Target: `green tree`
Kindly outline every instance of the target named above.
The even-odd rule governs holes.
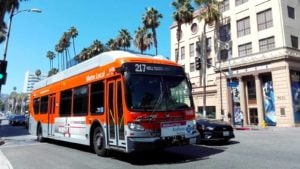
[[[55,57],[55,53],[52,51],[48,51],[46,57],[49,59],[50,63],[50,71],[53,67],[53,60]]]
[[[19,0],[0,0],[0,33],[1,31],[0,36],[0,40],[1,38],[3,42],[4,41],[6,34],[6,25],[4,21],[5,14],[8,13],[14,12],[14,10],[19,8]]]
[[[118,45],[121,49],[122,47],[124,51],[125,50],[130,47],[131,43],[129,42],[133,39],[132,38],[130,34],[127,29],[122,29],[119,31],[119,35],[117,39]]]
[[[110,38],[106,44],[107,49],[111,51],[112,50],[119,50],[119,48],[117,40],[111,38],[111,40]]]
[[[63,56],[62,56],[64,61],[62,61],[66,64],[63,64],[63,69],[65,69],[69,67],[69,63],[68,65],[70,59],[69,50],[70,44],[71,34],[68,32],[64,32],[59,42],[60,47],[62,48],[64,52]]]
[[[72,26],[69,30],[70,35],[72,39],[72,44],[74,52],[74,58],[76,55],[75,44],[75,40],[74,39],[78,36],[78,32],[76,28],[77,27]]]
[[[198,18],[200,21],[204,21],[203,31],[199,38],[202,42],[202,51],[201,58],[202,62],[201,68],[201,72],[203,72],[203,94],[204,92],[203,99],[203,115],[205,118],[206,114],[206,81],[207,53],[207,46],[206,29],[207,25],[213,25],[215,22],[218,23],[221,15],[218,8],[219,4],[220,3],[216,0],[194,0],[196,5],[198,6],[200,10],[198,10],[199,12]],[[200,83],[201,85],[202,83],[201,84],[202,79],[201,78]],[[200,48],[198,45],[197,48]]]
[[[141,51],[141,53],[142,55],[144,51],[150,48],[153,42],[153,38],[151,33],[149,33],[147,28],[143,27],[137,27],[139,28],[135,31],[134,44],[136,47],[137,48]]]
[[[146,8],[146,13],[143,15],[142,20],[143,23],[145,27],[152,30],[152,32],[154,44],[156,51],[156,55],[158,54],[157,39],[156,29],[160,24],[160,23],[159,19],[163,17],[164,16],[157,11],[157,10],[152,7],[147,9]]]
[[[173,1],[172,5],[176,10],[177,11],[173,12],[173,16],[174,22],[175,20],[177,24],[176,37],[178,46],[177,51],[178,49],[178,53],[175,56],[175,62],[177,63],[178,61],[180,45],[180,41],[182,33],[181,25],[183,24],[190,23],[193,21],[193,15],[194,9],[191,4],[191,0],[178,0],[174,2]]]
[[[62,57],[63,50],[62,46],[60,44],[56,44],[55,46],[55,50],[57,53],[58,68],[59,69],[60,69],[60,59],[62,62],[61,63],[63,63],[63,55]]]

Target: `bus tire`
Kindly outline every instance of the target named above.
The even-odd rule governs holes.
[[[105,136],[103,130],[100,126],[99,126],[95,128],[93,132],[93,143],[92,145],[96,154],[99,156],[107,156],[107,151],[105,143]]]
[[[42,126],[40,125],[38,125],[37,132],[37,141],[39,142],[43,142],[44,140],[42,133]]]

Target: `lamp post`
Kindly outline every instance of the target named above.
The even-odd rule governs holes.
[[[7,76],[6,70],[7,66],[6,57],[7,56],[8,44],[10,35],[11,27],[13,16],[14,16],[22,12],[32,12],[39,13],[43,12],[39,9],[34,8],[32,9],[28,9],[22,10],[15,12],[15,7],[13,4],[10,11],[9,22],[7,32],[7,36],[5,42],[3,57],[3,61],[2,59],[1,62],[4,66],[0,66],[2,67],[1,71],[1,75],[5,75],[1,77],[3,78],[3,79],[0,85],[0,95],[1,93],[1,88],[4,83],[5,85],[5,83]]]
[[[18,11],[15,13],[14,14],[15,8],[13,5],[10,11],[9,21],[7,35],[5,42],[5,44],[3,56],[3,60],[6,60],[7,52],[8,48],[8,44],[9,40],[11,27],[13,16],[14,16],[22,12],[32,12],[39,13],[43,12],[39,9],[34,9],[36,8],[31,9],[27,9]]]

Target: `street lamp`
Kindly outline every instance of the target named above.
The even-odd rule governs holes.
[[[16,6],[12,5],[10,12],[8,28],[7,32],[7,36],[5,42],[3,57],[2,61],[1,59],[0,61],[1,65],[0,63],[1,70],[0,75],[0,94],[1,92],[1,86],[6,83],[7,73],[6,74],[7,63],[6,59],[8,47],[8,45],[10,34],[11,27],[13,16],[14,16],[22,12],[32,12],[39,13],[43,12],[39,9],[37,9],[35,8],[22,10],[15,12],[15,7]]]
[[[32,12],[39,13],[43,12],[39,9],[35,8],[22,10],[18,11],[15,13],[14,14],[15,8],[13,5],[10,12],[9,22],[8,26],[7,37],[5,43],[4,51],[3,56],[3,60],[6,60],[7,51],[8,47],[8,43],[10,35],[11,26],[13,17],[14,16],[22,12]]]

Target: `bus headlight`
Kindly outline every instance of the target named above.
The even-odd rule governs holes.
[[[143,126],[137,123],[128,123],[128,126],[130,130],[139,131],[144,131],[145,129]]]

